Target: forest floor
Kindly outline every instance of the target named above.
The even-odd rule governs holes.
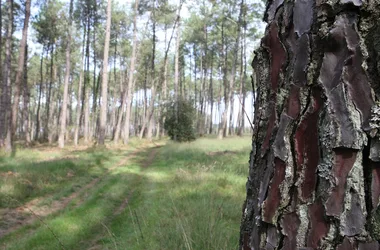
[[[144,141],[133,141],[127,146],[114,146],[110,144],[105,147],[68,147],[63,150],[45,146],[37,146],[30,149],[20,149],[14,157],[0,157],[0,249],[81,249],[166,249],[170,250],[183,249],[237,249],[238,243],[241,209],[245,196],[245,184],[248,171],[248,158],[250,150],[250,137],[221,139],[203,138],[191,143],[180,144],[167,141],[158,141],[151,143]]]

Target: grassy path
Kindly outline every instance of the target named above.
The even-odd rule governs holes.
[[[0,191],[0,217],[0,249],[170,249],[231,249],[236,248],[246,176],[249,147],[249,138],[224,140],[222,144],[214,139],[202,139],[190,144],[179,144],[167,143],[166,145],[144,144],[134,148],[85,149],[81,151],[71,150],[59,153],[52,150],[49,158],[44,154],[31,156],[31,152],[20,153],[17,159],[0,159],[0,175],[8,177],[0,180],[1,185],[9,187]],[[28,185],[33,185],[29,196],[23,196],[23,191],[27,190]],[[13,202],[8,196],[16,197],[19,202]],[[32,160],[33,164],[26,164]]]

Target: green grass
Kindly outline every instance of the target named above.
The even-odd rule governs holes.
[[[0,191],[0,197],[12,196],[23,203],[41,196],[41,204],[48,204],[68,196],[99,176],[99,180],[93,187],[78,194],[67,207],[43,218],[43,223],[37,220],[31,224],[20,228],[0,239],[0,249],[61,249],[60,242],[68,249],[220,249],[236,249],[238,245],[241,209],[245,194],[245,185],[248,169],[247,164],[250,147],[250,137],[220,140],[204,138],[191,143],[180,144],[169,142],[159,148],[152,144],[144,144],[137,153],[132,154],[133,147],[122,148],[114,147],[107,149],[89,149],[81,151],[53,151],[53,159],[47,161],[47,156],[39,150],[21,150],[16,158],[9,158],[0,160],[0,173],[11,171],[18,174],[0,180],[0,184],[6,183],[9,188]],[[17,183],[23,179],[28,180],[34,187],[27,197],[23,191],[26,187]],[[120,207],[128,197],[128,205],[121,211]],[[17,205],[9,201],[2,206],[13,207]],[[120,166],[119,161],[128,156],[127,160]],[[138,142],[133,142],[133,146],[141,147]],[[75,174],[68,178],[67,172]]]

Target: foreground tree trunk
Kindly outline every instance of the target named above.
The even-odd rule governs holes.
[[[314,1],[280,1],[269,1],[265,18],[268,23],[264,38],[253,63],[256,72],[257,98],[255,109],[255,127],[247,188],[247,198],[244,205],[240,239],[240,249],[336,249],[340,250],[359,249],[378,249],[380,208],[378,209],[380,190],[380,138],[377,132],[379,128],[380,108],[377,101],[380,96],[379,70],[378,63],[380,57],[379,34],[380,2],[351,0],[331,1],[324,0]]]

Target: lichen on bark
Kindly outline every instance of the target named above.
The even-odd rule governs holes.
[[[380,17],[380,1],[370,0],[291,0],[287,1],[273,0],[267,3],[265,19],[268,23],[265,35],[252,63],[258,96],[255,105],[255,125],[247,186],[247,197],[243,207],[243,214],[241,226],[240,249],[378,249],[380,237],[380,213],[378,208],[380,195],[380,137],[372,130],[377,129],[377,101],[380,96],[380,45],[379,40],[380,26],[375,19]]]

